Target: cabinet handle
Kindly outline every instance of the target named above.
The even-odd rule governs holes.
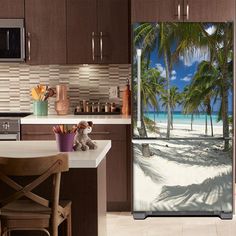
[[[186,19],[189,20],[189,3],[187,3],[186,8]]]
[[[100,58],[102,62],[103,59],[103,32],[100,32]]]
[[[182,19],[181,18],[181,6],[179,2],[177,8],[177,12],[178,20]]]
[[[27,39],[28,53],[28,61],[32,60],[31,59],[31,35],[28,31],[27,35]]]
[[[8,52],[10,49],[10,39],[8,38],[10,38],[9,34],[10,34],[9,30],[7,30],[7,36],[6,43]]]
[[[107,132],[103,131],[104,132],[93,132],[90,134],[99,135],[109,135],[110,133],[111,132]]]
[[[92,59],[94,62],[95,58],[95,41],[94,36],[95,38],[95,34],[96,33],[92,32]]]

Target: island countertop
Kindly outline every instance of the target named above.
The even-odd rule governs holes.
[[[82,120],[91,121],[95,124],[131,124],[131,116],[119,115],[56,115],[40,116],[30,115],[23,118],[21,118],[21,124],[76,124],[80,122]]]
[[[57,146],[56,141],[10,141],[12,142],[6,141],[0,141],[0,156],[3,157],[22,158],[20,157],[29,158],[54,155],[59,153]],[[68,152],[69,158],[69,168],[97,168],[101,161],[105,158],[107,153],[111,147],[111,140],[98,140],[96,141],[98,148],[95,150]]]

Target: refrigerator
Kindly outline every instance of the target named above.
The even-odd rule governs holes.
[[[194,23],[180,22],[141,22],[132,25],[132,141],[133,179],[133,219],[144,219],[148,216],[218,216],[223,219],[232,219],[234,206],[233,191],[234,179],[233,171],[234,157],[233,142],[234,130],[233,125],[234,111],[233,107],[234,71],[234,27],[232,22],[198,22]]]

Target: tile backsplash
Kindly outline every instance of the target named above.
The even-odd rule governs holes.
[[[70,112],[72,113],[79,100],[98,100],[102,101],[109,100],[109,86],[119,86],[121,92],[120,97],[125,86],[127,78],[130,79],[131,75],[131,66],[126,64],[118,65],[70,65],[60,66],[62,65],[30,66],[25,64],[15,63],[0,63],[0,112],[28,111],[32,111],[33,101],[31,95],[31,89],[39,83],[48,85],[53,88],[58,84],[67,84],[68,88],[68,96],[70,100]],[[49,114],[56,114],[54,109],[55,97],[49,99]]]

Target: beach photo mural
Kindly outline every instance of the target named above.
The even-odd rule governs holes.
[[[233,23],[173,23],[138,23],[133,25],[133,54],[132,77],[133,103],[133,140],[134,170],[133,174],[134,182],[134,211],[217,211],[232,212],[232,161],[233,107]],[[141,104],[141,126],[137,128],[137,49],[141,49],[141,78],[140,82]],[[140,141],[135,143],[135,139]],[[140,140],[145,140],[141,144]]]

